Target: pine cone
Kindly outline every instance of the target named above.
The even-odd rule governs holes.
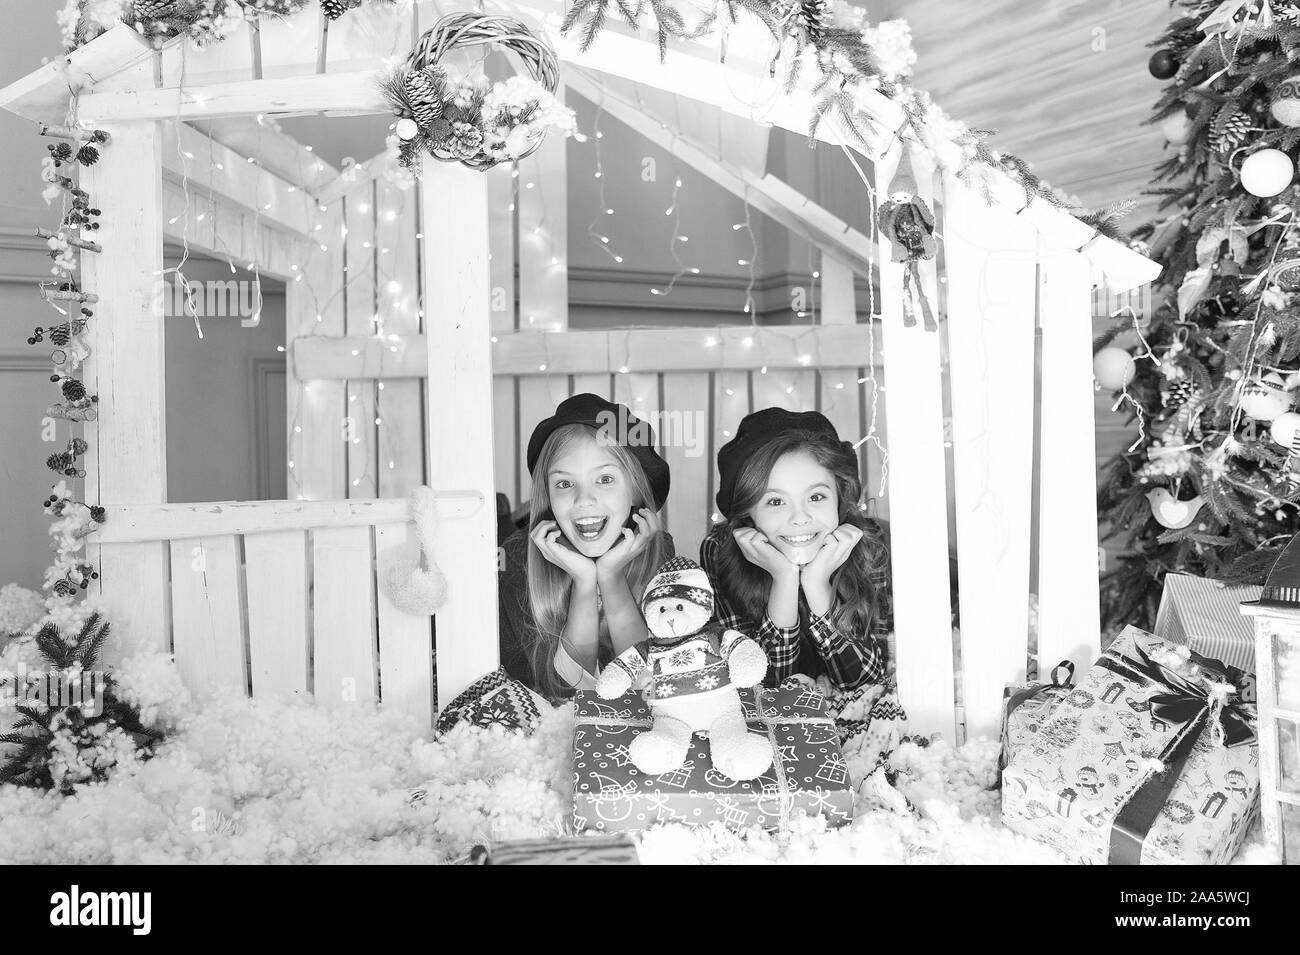
[[[809,42],[819,48],[827,30],[831,27],[833,22],[828,0],[799,0],[796,21],[807,35]]]
[[[1208,138],[1210,147],[1220,153],[1229,153],[1246,141],[1251,123],[1246,114],[1234,108],[1229,108],[1218,115],[1211,128]]]
[[[412,107],[416,123],[423,130],[427,130],[434,120],[442,114],[442,104],[439,94],[439,84],[435,78],[440,78],[441,74],[427,69],[423,70],[413,70],[406,75],[404,83],[408,99]]]
[[[130,11],[131,18],[137,21],[147,21],[164,19],[175,13],[175,0],[135,0]]]
[[[61,325],[50,328],[50,334],[51,342],[56,345],[61,347],[67,345],[70,340],[70,330],[68,325]]]
[[[361,0],[321,0],[321,4],[322,10],[327,19],[332,21],[338,19],[347,11],[360,5]]]
[[[65,398],[70,401],[78,401],[82,399],[86,396],[86,391],[84,385],[79,381],[75,379],[65,379],[62,385],[62,392]]]
[[[77,161],[84,166],[91,166],[97,162],[99,158],[99,151],[92,145],[86,144],[79,149],[76,155]]]

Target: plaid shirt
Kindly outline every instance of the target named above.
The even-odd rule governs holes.
[[[872,634],[851,635],[838,630],[826,616],[814,614],[808,609],[801,591],[799,597],[799,623],[792,627],[780,627],[774,624],[765,610],[757,626],[752,619],[734,610],[726,600],[716,572],[719,543],[717,536],[709,535],[702,541],[699,562],[713,584],[715,593],[715,619],[722,628],[734,629],[756,640],[769,657],[769,668],[764,684],[774,686],[795,673],[809,673],[814,676],[823,668],[836,688],[848,691],[863,685],[880,683],[885,677],[884,661],[877,641]],[[801,650],[806,654],[815,653],[819,660],[801,659]]]

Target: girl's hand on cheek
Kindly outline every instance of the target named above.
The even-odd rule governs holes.
[[[530,533],[530,538],[546,559],[566,572],[576,584],[595,588],[597,578],[596,563],[571,547],[564,539],[558,524],[553,520],[545,520],[538,523]]]
[[[812,560],[800,569],[800,581],[804,586],[828,587],[830,578],[834,571],[844,564],[863,535],[863,531],[854,525],[845,523],[827,535],[821,548]]]
[[[636,526],[635,530],[625,527],[621,532],[621,536],[609,550],[595,561],[598,579],[611,580],[625,572],[630,562],[645,551],[656,534],[660,533],[662,525],[659,515],[649,508],[641,507],[632,511],[632,519]]]
[[[755,528],[740,528],[733,531],[733,536],[744,557],[751,563],[763,569],[777,582],[798,579],[798,568],[759,531]]]

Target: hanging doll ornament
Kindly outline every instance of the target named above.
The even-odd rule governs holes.
[[[923,287],[918,263],[922,260],[933,260],[937,254],[937,243],[934,237],[935,220],[932,213],[918,194],[917,182],[912,172],[908,149],[904,145],[902,157],[889,188],[887,201],[881,204],[877,213],[877,224],[881,234],[892,244],[892,262],[905,264],[903,287],[904,327],[913,327],[916,323],[913,300],[914,295],[919,302],[926,331],[937,331],[937,324]]]

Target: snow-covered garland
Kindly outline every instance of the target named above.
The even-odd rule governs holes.
[[[917,58],[911,46],[910,26],[901,18],[869,25],[866,11],[843,0],[719,0],[693,27],[669,0],[572,0],[560,32],[581,28],[580,48],[585,51],[597,38],[613,12],[636,28],[647,7],[656,20],[661,60],[665,59],[669,38],[696,39],[735,23],[742,11],[762,21],[780,46],[771,66],[773,76],[781,60],[789,64],[785,79],[787,90],[793,89],[804,69],[815,69],[819,79],[813,90],[818,102],[808,128],[811,140],[827,115],[837,115],[849,135],[869,147],[862,130],[875,122],[864,94],[870,91],[899,102],[918,141],[934,157],[939,166],[976,185],[991,203],[992,195],[979,167],[991,167],[1007,174],[1023,188],[1027,202],[1036,198],[1073,214],[1108,238],[1127,241],[1114,222],[1133,207],[1130,201],[1091,213],[1038,177],[1025,161],[1014,155],[995,151],[986,143],[993,130],[972,128],[945,115],[926,94],[907,85]]]
[[[200,45],[223,40],[240,22],[264,16],[285,17],[295,14],[310,4],[313,0],[66,0],[58,15],[65,48],[70,51],[88,42],[120,21],[130,25],[143,35],[159,42],[184,34]],[[321,8],[327,20],[332,21],[364,5],[391,6],[410,2],[410,0],[321,0]]]

